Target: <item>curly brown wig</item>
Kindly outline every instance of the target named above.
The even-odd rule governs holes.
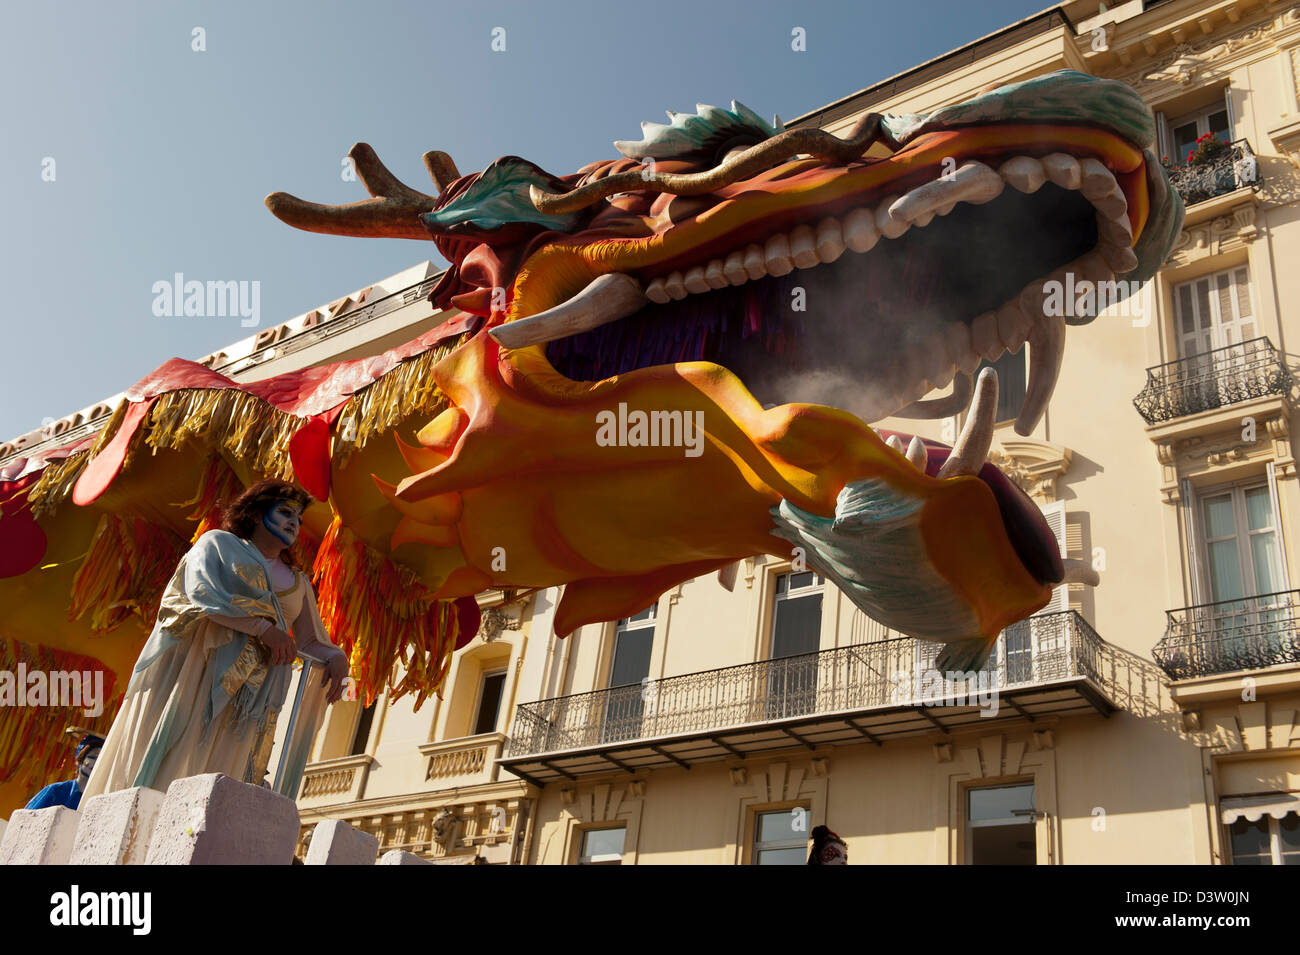
[[[256,527],[260,526],[264,515],[280,501],[287,500],[299,505],[304,512],[314,499],[304,491],[289,482],[267,479],[256,483],[249,487],[224,509],[220,528],[247,540],[251,540]],[[280,559],[290,566],[296,566],[287,546],[280,553]]]

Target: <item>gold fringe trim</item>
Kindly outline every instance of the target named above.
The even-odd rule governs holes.
[[[62,460],[48,464],[28,495],[33,517],[37,519],[55,514],[58,505],[71,494],[73,487],[83,471],[91,456],[90,449],[82,449]]]
[[[181,540],[165,529],[139,518],[125,518],[109,513],[101,517],[85,560],[74,577],[67,619],[72,622],[89,615],[91,632],[99,637],[115,629],[134,614],[147,630],[152,629],[162,594],[186,548]]]
[[[460,339],[453,339],[402,363],[351,397],[334,426],[333,459],[335,466],[344,466],[354,451],[364,447],[366,443],[414,415],[433,415],[448,407],[448,399],[433,381],[432,368],[458,346]]]
[[[63,729],[71,723],[105,736],[120,703],[120,698],[115,693],[115,674],[95,658],[46,647],[33,646],[14,639],[0,637],[0,669],[14,674],[15,692],[26,692],[30,686],[16,686],[19,663],[24,664],[28,673],[42,670],[47,676],[54,671],[77,673],[88,671],[103,671],[103,712],[93,720],[87,717],[82,707],[44,705],[19,707],[12,705],[0,705],[0,782],[9,782],[22,773],[22,781],[29,785],[33,794],[46,784],[70,778],[76,772],[60,774],[62,765],[72,754],[64,738]],[[51,702],[47,683],[47,703]]]
[[[155,453],[161,448],[178,449],[191,439],[211,448],[225,451],[263,477],[292,481],[293,476],[289,453],[289,439],[303,425],[303,419],[282,412],[262,399],[235,388],[189,389],[164,393],[157,398],[148,416],[144,439]],[[128,451],[124,468],[130,468],[140,447],[137,439]]]
[[[258,475],[293,481],[287,442],[306,420],[280,411],[269,403],[235,387],[216,389],[185,389],[159,394],[146,420],[133,437],[123,467],[131,467],[143,439],[156,451],[161,448],[177,449],[192,438],[225,451]],[[349,398],[334,428],[333,464],[344,466],[353,452],[413,415],[434,415],[449,405],[445,396],[432,380],[432,368],[460,343],[459,337],[403,362]],[[58,504],[68,497],[86,465],[117,435],[130,401],[122,400],[92,446],[46,468],[29,495],[34,518],[53,514]]]
[[[214,454],[210,458],[200,478],[195,496],[174,506],[183,507],[194,506],[194,510],[187,515],[187,519],[198,522],[189,542],[193,544],[208,530],[220,527],[224,508],[234,501],[245,488],[233,470],[220,455]]]
[[[131,402],[124,398],[118,405],[109,421],[101,431],[96,441],[90,448],[90,456],[92,457],[97,454],[113,439],[121,425]]]
[[[393,699],[415,692],[417,710],[432,692],[441,695],[458,636],[458,616],[453,601],[436,600],[410,569],[392,563],[346,530],[337,514],[321,543],[313,569],[322,621],[333,639],[349,654],[352,674],[370,704],[386,683]],[[399,662],[404,671],[400,680],[394,682]]]

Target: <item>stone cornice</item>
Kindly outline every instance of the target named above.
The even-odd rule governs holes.
[[[1294,34],[1300,34],[1300,6],[1285,7],[1278,3],[1251,3],[1245,0],[1214,4],[1166,4],[1123,22],[1106,24],[1106,49],[1093,50],[1093,33],[1081,32],[1076,44],[1093,72],[1122,80],[1137,89],[1146,100],[1158,102],[1222,77],[1247,57],[1271,53]]]

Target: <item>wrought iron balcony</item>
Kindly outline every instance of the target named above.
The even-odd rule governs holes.
[[[1300,662],[1300,591],[1293,590],[1260,596],[1241,598],[1167,611],[1167,632],[1152,652],[1156,660],[1171,678],[1177,680]]]
[[[1256,187],[1260,181],[1259,165],[1252,148],[1245,138],[1229,143],[1225,152],[1215,160],[1205,163],[1181,163],[1167,168],[1171,183],[1188,206],[1247,187]]]
[[[1149,425],[1270,395],[1289,396],[1294,383],[1293,376],[1283,361],[1280,353],[1266,336],[1148,368],[1146,385],[1134,400],[1135,407]]]
[[[628,771],[752,754],[790,746],[870,742],[1010,718],[1081,711],[1110,713],[1115,707],[1107,693],[1116,669],[1112,650],[1076,612],[1069,611],[1032,617],[1005,630],[986,669],[975,680],[947,681],[933,670],[940,645],[905,638],[894,638],[784,658],[750,663],[518,705],[503,768],[536,783],[616,768]]]

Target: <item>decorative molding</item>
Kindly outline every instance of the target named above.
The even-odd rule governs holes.
[[[1190,42],[1188,28],[1182,25],[1172,29],[1169,34],[1176,42],[1155,65],[1148,65],[1130,74],[1119,78],[1150,100],[1155,90],[1173,93],[1206,81],[1206,74],[1218,75],[1225,72],[1224,61],[1227,55],[1250,52],[1257,47],[1262,48],[1278,27],[1278,21],[1271,18],[1241,30],[1229,36],[1197,43]],[[1150,56],[1154,48],[1153,43],[1145,48]],[[1205,23],[1199,25],[1201,33],[1205,33]]]
[[[729,774],[732,784],[738,786],[745,785],[748,780],[748,772],[746,767],[742,766],[729,768]]]
[[[1036,730],[1032,732],[1032,744],[1035,751],[1049,750],[1054,749],[1055,742],[1054,737],[1054,731],[1050,729]]]
[[[1238,202],[1222,214],[1183,229],[1176,240],[1167,264],[1173,266],[1183,266],[1204,258],[1230,253],[1257,239],[1260,233],[1257,224],[1257,208],[1258,200],[1247,188],[1231,195],[1236,197],[1237,193],[1245,192],[1250,194],[1245,202]],[[1208,211],[1211,200],[1197,206]]]
[[[950,742],[941,742],[933,744],[933,750],[936,762],[941,763],[951,762],[953,758],[953,744]]]
[[[477,635],[487,643],[497,640],[505,630],[519,631],[521,627],[521,616],[518,605],[513,605],[514,610],[507,610],[502,607],[491,607],[482,610],[480,627]]]
[[[433,835],[433,841],[446,850],[453,844],[459,821],[455,812],[449,807],[444,806],[437,811],[432,818],[431,823]]]
[[[1065,475],[1069,470],[1072,454],[1069,448],[1030,439],[1011,439],[1002,442],[990,451],[987,460],[997,466],[1038,504],[1048,504],[1057,501],[1057,480]]]
[[[1290,750],[1300,746],[1300,715],[1294,707],[1277,705],[1268,700],[1239,702],[1233,712],[1219,714],[1210,719],[1208,726],[1202,727],[1203,719],[1197,711],[1189,711],[1184,714],[1184,726],[1188,731],[1200,733],[1196,743],[1201,748],[1224,753],[1265,752],[1272,750]],[[1189,716],[1193,718],[1190,726]]]

